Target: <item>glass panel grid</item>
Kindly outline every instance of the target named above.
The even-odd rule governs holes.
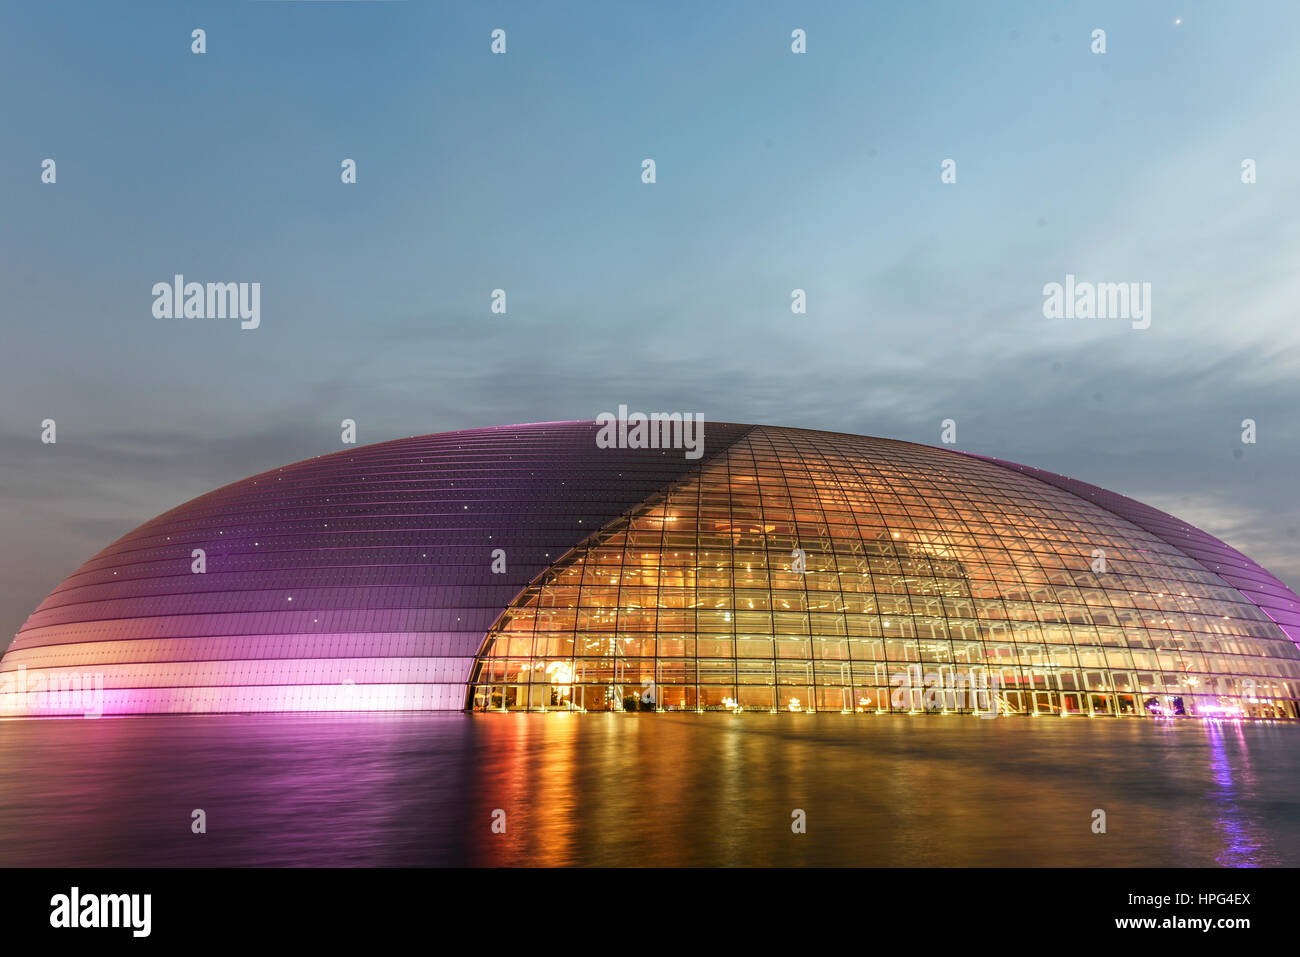
[[[473,699],[483,708],[897,712],[989,712],[1052,715],[1295,718],[1300,656],[1294,643],[1238,591],[1165,541],[1078,495],[995,464],[937,449],[861,437],[758,427],[708,464],[568,555],[520,605],[566,612],[529,618],[537,654],[507,662],[502,628],[493,629],[484,645]]]

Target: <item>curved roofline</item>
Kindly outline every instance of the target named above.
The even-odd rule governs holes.
[[[1174,548],[1208,572],[1217,576],[1258,608],[1300,648],[1300,598],[1278,578],[1243,553],[1195,525],[1127,496],[1062,474],[993,457],[949,448],[954,453],[981,460],[1041,481],[1088,501],[1147,532]]]

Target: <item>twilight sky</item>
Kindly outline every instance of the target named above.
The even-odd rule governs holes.
[[[617,408],[702,412],[705,418],[840,430],[938,444],[942,418],[958,421],[957,447],[1051,469],[1131,495],[1206,528],[1300,588],[1300,517],[1294,493],[1300,457],[1300,127],[1300,6],[1293,2],[812,3],[28,2],[0,6],[0,285],[3,325],[0,379],[0,648],[57,582],[104,545],[165,509],[252,473],[340,448],[339,420],[357,419],[360,442],[501,423],[594,417]],[[261,282],[261,325],[153,318],[151,287],[178,273],[192,280]],[[1152,326],[1135,331],[1125,319],[1044,319],[1043,284],[1079,280],[1152,283]],[[489,313],[492,289],[507,290],[508,315]],[[808,314],[791,314],[792,289],[807,290]],[[40,422],[57,420],[58,444],[41,444]],[[490,53],[490,32],[507,30],[507,54]],[[342,159],[357,161],[357,184],[340,183]],[[1240,442],[1245,417],[1258,422],[1258,444]],[[192,29],[207,30],[207,53],[191,54]],[[807,31],[807,54],[790,52],[792,29]],[[957,183],[940,183],[940,163],[956,160]],[[642,159],[656,160],[657,183],[641,183]],[[44,158],[57,161],[57,183],[40,182]],[[1258,183],[1241,183],[1244,158],[1256,160]],[[1093,29],[1106,29],[1106,54],[1091,53]]]

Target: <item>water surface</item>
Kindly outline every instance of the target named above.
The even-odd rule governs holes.
[[[903,716],[555,714],[159,716],[126,718],[0,721],[0,865],[885,865],[1213,866],[1300,865],[1300,727],[1224,723]],[[207,834],[191,833],[192,810],[206,811]],[[1106,811],[1106,834],[1092,833],[1093,809]],[[796,808],[806,814],[807,833],[790,830]],[[505,834],[491,830],[496,810],[505,811]]]

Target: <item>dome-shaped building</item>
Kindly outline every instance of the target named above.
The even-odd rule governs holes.
[[[710,423],[697,458],[678,448],[604,448],[597,422],[510,426],[404,439],[317,457],[226,486],[162,514],[110,545],[67,578],[31,615],[0,662],[0,714],[66,714],[59,690],[101,681],[104,713],[503,709],[905,712],[1298,719],[1300,600],[1273,576],[1214,537],[1140,503],[1062,476],[987,458],[891,440],[797,429]]]

